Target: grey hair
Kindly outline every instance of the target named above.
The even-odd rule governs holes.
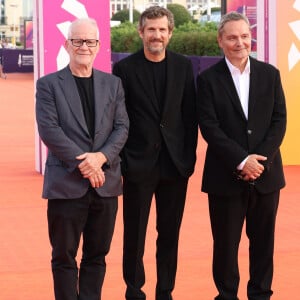
[[[235,11],[233,11],[223,15],[218,26],[218,36],[222,35],[224,28],[225,24],[231,21],[237,21],[241,20],[245,21],[249,28],[250,30],[250,24],[248,18],[243,14],[239,13]]]
[[[139,31],[143,32],[146,23],[146,19],[157,19],[166,16],[168,20],[168,28],[170,32],[172,32],[175,26],[173,13],[169,10],[165,8],[158,6],[152,6],[148,8],[140,15],[138,27]]]
[[[71,38],[72,36],[73,28],[78,25],[83,23],[87,23],[90,24],[95,27],[97,34],[97,39],[99,39],[99,29],[96,20],[92,18],[81,18],[74,20],[70,25],[68,31],[68,38]]]

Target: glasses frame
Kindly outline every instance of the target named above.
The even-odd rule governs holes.
[[[74,47],[78,47],[78,48],[83,46],[84,42],[89,48],[97,47],[99,40],[97,39],[69,39]],[[89,45],[89,42],[95,42],[95,45]],[[79,42],[80,40],[80,44],[78,43],[79,44],[74,44],[74,41],[78,41]]]

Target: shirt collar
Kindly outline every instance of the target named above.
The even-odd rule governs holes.
[[[248,56],[247,63],[243,72],[244,73],[240,73],[240,70],[232,64],[231,64],[229,60],[225,57],[225,60],[229,69],[231,74],[233,75],[244,74],[250,74],[250,60]]]

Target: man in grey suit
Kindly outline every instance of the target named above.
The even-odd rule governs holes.
[[[70,26],[65,46],[70,58],[70,63],[66,68],[38,79],[36,86],[36,115],[39,133],[41,138],[48,148],[48,154],[44,178],[43,197],[48,199],[48,226],[50,242],[52,247],[52,269],[54,284],[55,300],[99,300],[106,269],[105,257],[109,250],[113,234],[118,203],[116,198],[121,194],[122,190],[119,153],[126,141],[128,133],[129,122],[125,106],[123,89],[120,79],[112,75],[104,73],[93,68],[93,63],[99,48],[99,31],[95,19],[77,19]],[[77,266],[76,257],[81,235],[83,239],[82,255],[79,271]]]
[[[271,288],[273,272],[274,234],[280,191],[284,186],[285,182],[280,152],[280,146],[284,137],[286,128],[286,104],[279,71],[273,66],[250,57],[251,45],[251,33],[248,19],[242,14],[231,12],[222,17],[218,31],[218,42],[224,53],[225,57],[215,65],[201,73],[198,78],[199,123],[202,135],[208,144],[202,180],[202,191],[208,193],[210,218],[214,243],[213,250],[213,276],[219,295],[214,299],[223,300],[237,300],[239,282],[238,251],[244,221],[246,221],[246,233],[249,239],[249,268],[250,276],[247,287],[248,300],[269,300],[273,292]]]
[[[145,275],[143,259],[147,226],[152,198],[155,194],[157,216],[156,220],[158,236],[156,257],[157,271],[156,300],[171,300],[176,276],[179,234],[185,203],[188,181],[193,172],[196,159],[197,136],[198,130],[196,118],[194,77],[190,60],[183,56],[166,50],[174,28],[174,21],[172,13],[167,9],[157,6],[152,6],[142,13],[139,23],[139,34],[144,44],[144,48],[119,62],[114,66],[114,73],[122,78],[126,100],[126,106],[130,121],[130,127],[128,140],[121,154],[122,160],[122,172],[124,180],[123,211],[124,225],[123,274],[126,285],[126,300],[147,299],[142,288],[145,282]]]

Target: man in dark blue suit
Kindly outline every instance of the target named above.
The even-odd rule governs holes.
[[[273,66],[250,57],[251,45],[251,35],[249,21],[244,15],[232,11],[222,17],[218,31],[218,42],[225,56],[221,61],[198,76],[198,113],[201,132],[207,143],[207,150],[202,181],[202,191],[208,193],[210,218],[214,244],[213,249],[213,277],[219,293],[215,300],[237,300],[239,280],[238,251],[244,221],[246,221],[246,233],[249,239],[250,278],[248,282],[247,290],[248,300],[269,300],[273,292],[271,288],[273,273],[274,231],[280,191],[285,185],[282,162],[279,148],[283,140],[286,128],[286,106],[279,71]]]
[[[123,201],[124,215],[124,234],[123,275],[127,286],[126,293],[126,300],[146,299],[146,295],[142,290],[145,280],[145,274],[143,260],[146,232],[152,197],[155,195],[156,207],[157,250],[156,254],[157,270],[156,300],[171,300],[175,282],[177,263],[179,232],[184,209],[188,180],[193,173],[196,157],[197,135],[197,127],[195,103],[195,87],[191,62],[185,57],[166,50],[174,27],[174,20],[171,12],[161,7],[153,6],[142,13],[139,23],[139,33],[144,45],[143,49],[118,62],[114,68],[114,74],[121,77],[125,92],[126,106],[130,121],[130,127],[128,140],[121,154],[124,189]]]
[[[113,234],[118,203],[117,198],[122,192],[120,161],[119,153],[125,143],[128,134],[129,122],[125,106],[124,95],[121,80],[115,76],[101,72],[93,68],[93,62],[99,50],[99,30],[94,19],[77,19],[70,26],[65,46],[71,60],[67,67],[52,74],[47,75],[38,80],[36,86],[36,115],[39,133],[41,138],[48,148],[48,154],[44,178],[43,197],[48,199],[48,219],[49,235],[52,248],[52,269],[54,282],[55,300],[99,300],[106,268],[105,257],[109,250]],[[81,236],[83,240],[82,257],[79,271],[75,260]]]

